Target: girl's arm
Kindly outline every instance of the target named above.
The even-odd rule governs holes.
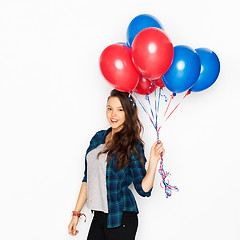
[[[77,201],[76,205],[74,210],[77,211],[81,211],[87,199],[87,182],[82,182],[82,183],[79,195]]]
[[[80,191],[77,202],[75,209],[75,211],[81,211],[87,199],[87,184],[86,182],[82,182],[81,188]],[[78,216],[72,216],[72,219],[68,227],[68,231],[70,235],[74,236],[78,234],[80,232],[77,230],[76,229],[78,222],[79,219]]]
[[[147,172],[145,176],[142,181],[142,189],[146,192],[148,192],[153,186],[156,170],[158,162],[160,159],[160,154],[164,155],[165,151],[165,150],[161,141],[156,141],[151,148],[149,163]]]

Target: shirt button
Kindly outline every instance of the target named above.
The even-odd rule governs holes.
[[[124,223],[123,227],[127,226],[125,225]]]

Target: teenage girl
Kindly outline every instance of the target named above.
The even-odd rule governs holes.
[[[80,213],[86,201],[88,207],[94,214],[90,227],[87,240],[134,240],[138,226],[138,208],[134,196],[128,186],[133,182],[135,188],[138,194],[144,197],[150,197],[153,186],[157,165],[160,159],[160,154],[165,155],[165,150],[161,141],[156,142],[151,146],[148,168],[146,172],[145,165],[147,160],[144,153],[144,143],[140,136],[143,127],[138,117],[137,108],[133,98],[126,92],[123,92],[113,89],[107,100],[106,112],[106,116],[110,126],[107,130],[98,131],[92,138],[85,155],[85,170],[81,188],[72,218],[68,228],[69,234],[73,236],[77,235],[79,231],[76,228],[78,223],[79,217],[85,215]]]

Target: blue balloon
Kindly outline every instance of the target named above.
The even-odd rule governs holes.
[[[220,70],[220,62],[217,56],[212,50],[205,48],[199,48],[195,50],[198,54],[200,59],[201,65],[201,71],[197,81],[195,83],[191,88],[190,90],[196,92],[204,90],[210,87],[216,80],[219,74]]]
[[[171,91],[175,93],[180,93],[190,89],[197,80],[201,69],[200,59],[196,51],[190,47],[183,45],[179,45],[174,47],[174,54],[173,61],[169,69],[168,70],[162,77],[163,82],[167,88]]]
[[[148,28],[149,27],[155,27],[164,30],[162,25],[158,19],[151,15],[147,14],[143,14],[136,16],[130,23],[127,29],[127,43],[130,48],[131,46],[133,41],[137,34],[144,29]]]

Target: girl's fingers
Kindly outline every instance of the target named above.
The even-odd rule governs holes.
[[[160,151],[160,153],[163,152],[164,149],[163,144],[160,140],[158,141],[157,141],[153,144],[152,149],[156,149],[154,150],[159,153]]]
[[[156,142],[152,145],[151,149],[154,149],[156,147],[157,143]]]
[[[158,153],[160,153],[165,151],[166,150],[162,147],[163,148],[158,149]]]
[[[73,236],[77,234],[77,233],[80,231],[76,230],[76,226],[74,225],[69,225],[69,234]]]
[[[159,146],[159,145],[157,141],[152,145],[152,149],[157,149],[155,148]]]
[[[73,233],[75,236],[76,232],[76,226],[74,224],[73,229]]]
[[[163,149],[163,145],[160,145],[156,147],[156,150]]]
[[[69,225],[69,234],[72,235],[73,235],[72,232],[72,225]]]

